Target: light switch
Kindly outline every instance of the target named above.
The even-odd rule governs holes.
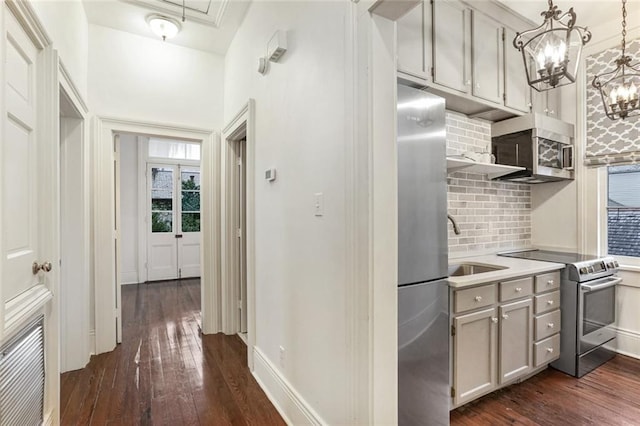
[[[323,193],[319,192],[321,193],[315,193],[314,196],[314,215],[317,216],[323,216],[324,212],[324,206]]]

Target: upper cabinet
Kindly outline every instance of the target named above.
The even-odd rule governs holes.
[[[472,15],[472,84],[472,95],[502,105],[504,89],[504,76],[503,67],[505,62],[503,40],[503,28],[501,24],[479,12],[473,10]]]
[[[527,82],[526,74],[524,70],[522,55],[513,45],[513,41],[516,36],[516,31],[505,27],[503,39],[505,59],[504,62],[505,88],[504,97],[505,106],[525,113],[529,112],[532,107],[532,90]]]
[[[534,111],[554,115],[557,111],[558,89],[543,93],[533,93],[527,83],[521,55],[512,43],[517,31],[531,28],[531,24],[494,1],[466,3],[460,0],[427,0],[397,21],[398,61],[399,77],[429,87],[431,91],[447,98],[447,108],[468,115],[497,120]]]
[[[432,45],[433,53],[433,82],[446,88],[463,93],[469,93],[471,88],[470,61],[470,9],[461,2],[453,0],[443,0],[432,3],[433,41]]]
[[[421,3],[404,16],[397,21],[397,35],[398,53],[397,63],[398,71],[406,75],[414,77],[424,81],[428,80],[431,67],[430,47],[431,39],[431,15],[430,4]]]

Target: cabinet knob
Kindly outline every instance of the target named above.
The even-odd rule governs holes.
[[[522,290],[522,288],[518,287],[514,289],[516,290],[515,291],[518,293],[520,293]]]
[[[549,111],[548,107],[547,109],[546,107],[543,111],[544,113],[548,113]]]
[[[547,324],[548,328],[554,328],[554,323],[549,323]]]
[[[480,88],[480,84],[478,83],[477,82],[475,86],[477,86],[475,87],[479,89]]]
[[[552,300],[548,300],[547,302],[547,306],[548,305],[550,306],[554,304],[554,301]]]
[[[554,282],[554,280],[548,280],[547,283],[549,286],[553,286]]]
[[[466,80],[465,83],[466,86],[470,86],[471,84],[471,80]]]
[[[553,353],[554,349],[550,347],[546,349],[548,353]]]
[[[502,317],[505,321],[506,320],[509,318],[508,314],[503,314]]]
[[[491,319],[493,323],[497,323],[498,322],[498,318],[494,317],[491,318]]]
[[[477,302],[478,302],[482,301],[482,297],[481,296],[477,296],[473,299]]]

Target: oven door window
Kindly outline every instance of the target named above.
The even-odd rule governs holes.
[[[562,148],[564,144],[540,137],[538,137],[538,164],[539,166],[557,169],[562,169]]]
[[[611,325],[615,322],[616,290],[615,286],[583,293],[583,328],[582,326],[583,336],[587,335],[604,327]]]

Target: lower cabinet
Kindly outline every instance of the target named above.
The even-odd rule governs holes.
[[[525,277],[503,282],[485,284],[453,291],[451,296],[452,328],[452,407],[457,407],[530,374],[558,357],[559,327],[558,293],[559,273],[550,274]]]
[[[531,298],[501,306],[500,307],[500,331],[499,335],[500,357],[500,383],[503,384],[527,373],[531,370],[533,365],[532,354],[532,333],[533,328],[532,315],[533,303]]]
[[[496,383],[497,358],[497,325],[498,321],[496,308],[489,308],[481,311],[459,316],[454,319],[454,368],[453,387],[455,391],[453,396],[455,405],[470,401],[476,397],[486,393],[495,387]]]

